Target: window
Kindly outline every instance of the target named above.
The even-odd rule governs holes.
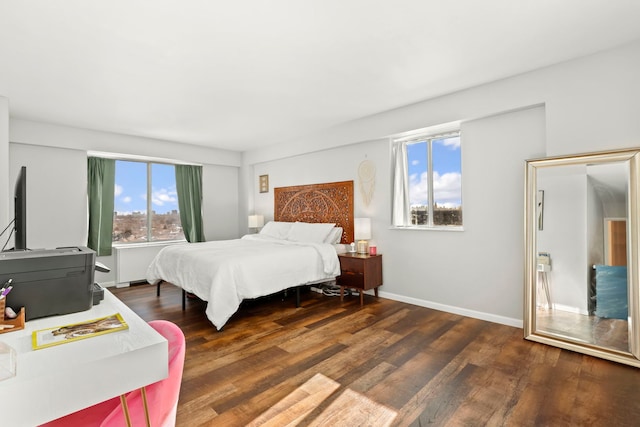
[[[160,241],[181,240],[185,239],[180,219],[176,186],[175,169],[174,165],[168,164],[134,161],[116,160],[115,173],[113,239],[113,243],[126,243]]]
[[[459,132],[441,135],[423,136],[394,141],[394,191],[393,226],[437,228],[462,226],[461,156],[461,142]]]

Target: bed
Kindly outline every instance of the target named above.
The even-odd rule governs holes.
[[[240,239],[171,245],[162,249],[150,264],[147,271],[147,282],[159,285],[164,281],[182,288],[184,309],[184,293],[189,292],[207,302],[206,316],[219,331],[239,308],[242,301],[272,294],[294,288],[297,294],[296,303],[299,304],[299,287],[331,280],[341,273],[337,254],[340,250],[340,245],[353,241],[353,181],[340,182],[278,188],[274,188],[274,220],[267,223],[260,233],[246,235]]]

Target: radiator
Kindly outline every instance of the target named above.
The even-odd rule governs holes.
[[[116,272],[116,285],[132,282],[146,280],[146,271],[151,262],[160,250],[164,247],[173,243],[159,243],[157,244],[152,244],[138,245],[134,244],[125,246],[125,245],[114,247]]]

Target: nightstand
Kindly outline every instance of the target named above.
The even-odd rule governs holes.
[[[363,305],[364,291],[374,289],[375,296],[378,297],[378,287],[382,285],[382,254],[375,255],[346,253],[338,255],[341,269],[341,275],[336,278],[337,285],[340,286],[340,296],[342,302],[344,294],[344,288],[355,288],[360,290],[360,298],[361,306]]]

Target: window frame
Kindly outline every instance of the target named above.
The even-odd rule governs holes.
[[[112,247],[120,246],[141,245],[158,245],[187,242],[184,232],[182,234],[183,237],[179,239],[152,240],[153,205],[152,196],[153,195],[152,168],[154,164],[175,166],[184,163],[149,159],[118,157],[113,157],[117,167],[117,162],[132,162],[145,164],[146,168],[146,219],[145,223],[146,227],[146,241],[138,241],[130,242],[116,241],[112,239]],[[114,218],[117,212],[114,204]],[[180,220],[180,226],[182,229],[181,218]],[[180,215],[178,205],[178,217]],[[117,179],[117,172],[115,176]]]
[[[411,216],[411,204],[408,198],[406,202],[409,222],[401,225],[391,223],[391,229],[412,230],[447,231],[464,231],[464,215],[462,191],[463,183],[462,136],[460,128],[454,129],[443,132],[434,133],[426,132],[414,133],[410,136],[400,138],[392,139],[391,147],[393,152],[400,151],[398,146],[403,144],[406,148],[408,145],[426,142],[427,152],[427,171],[429,175],[428,181],[428,204],[427,208],[428,224],[413,224]],[[460,137],[460,209],[462,210],[461,225],[433,225],[434,211],[434,201],[433,156],[433,142],[454,137]],[[410,184],[410,175],[407,168],[407,173],[404,174],[404,184],[408,188]],[[392,165],[392,177],[396,176],[396,166],[395,159]],[[396,195],[392,194],[392,203],[396,203]],[[408,152],[405,157],[405,164],[409,162]],[[396,184],[392,182],[392,189]]]

